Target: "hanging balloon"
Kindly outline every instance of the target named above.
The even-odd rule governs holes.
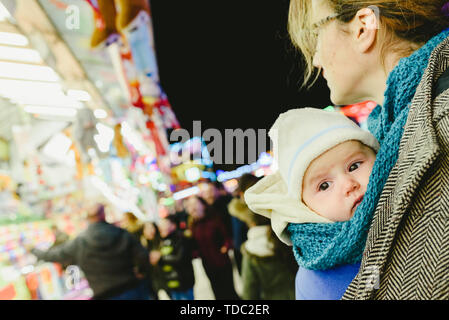
[[[145,105],[143,101],[139,86],[140,86],[139,82],[136,80],[130,82],[130,87],[131,101],[132,105],[139,108],[143,110],[145,109]]]
[[[143,11],[150,15],[150,11],[149,4],[147,0],[115,0],[115,4],[117,9],[116,26],[119,31],[121,31],[127,27],[138,15],[142,11]]]
[[[151,119],[153,121],[156,128],[158,132],[159,141],[160,141],[164,149],[164,150],[168,150],[169,146],[169,143],[167,137],[167,132],[164,126],[163,120],[160,115],[158,111],[157,113],[155,113]]]
[[[93,9],[94,17],[94,23],[95,27],[93,32],[91,38],[90,44],[91,48],[95,48],[105,46],[107,46],[111,43],[116,41],[118,37],[118,32],[116,26],[116,17],[117,15],[115,3],[114,1],[106,0],[86,0]]]
[[[118,158],[125,158],[129,156],[129,153],[127,148],[126,147],[123,142],[123,137],[121,133],[121,124],[119,123],[115,125],[114,130],[114,137],[113,144],[116,149]]]
[[[170,128],[179,129],[180,127],[179,123],[172,109],[171,105],[168,100],[167,96],[161,87],[161,97],[156,101],[154,105],[158,110],[160,114],[165,128]]]
[[[114,67],[122,81],[122,86],[127,93],[131,104],[135,107],[139,108],[143,110],[145,109],[145,102],[144,104],[140,88],[140,84],[138,80],[138,75],[133,61],[133,57],[130,49],[126,42],[120,44],[120,48],[118,48],[120,53],[117,57],[117,49],[113,50],[110,50],[114,62]],[[113,48],[113,46],[109,46]]]
[[[97,120],[92,110],[88,108],[78,109],[76,118],[74,124],[73,137],[81,153],[81,158],[83,163],[87,163],[90,162],[91,158],[88,152],[90,148],[94,149],[97,155],[102,155],[94,138],[94,136],[98,134],[98,131],[96,127],[97,123]]]
[[[130,23],[129,30],[121,32],[126,39],[133,57],[134,66],[137,72],[137,78],[140,84],[140,91],[143,96],[148,97],[158,98],[161,92],[158,84],[159,78],[157,65],[154,48],[151,45],[149,24],[147,21],[149,18],[143,20],[139,18],[138,23]],[[139,17],[146,16],[146,13],[142,11],[139,15]]]
[[[78,149],[75,144],[73,142],[70,148],[74,153],[75,160],[76,166],[76,176],[75,176],[77,180],[82,180],[83,176],[83,165],[81,159],[80,153]]]
[[[151,97],[153,96],[144,95],[143,100],[145,104],[144,113],[150,117],[152,116],[157,102],[158,102],[159,98]]]
[[[145,103],[145,106],[143,110],[144,114],[148,115],[150,118],[153,114],[153,107],[151,103]]]
[[[147,127],[149,130],[151,134],[151,138],[154,143],[156,149],[156,153],[159,155],[165,155],[166,153],[166,151],[161,142],[159,135],[158,130],[155,125],[155,123],[151,120],[146,122]]]

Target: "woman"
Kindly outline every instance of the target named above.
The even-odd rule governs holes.
[[[243,243],[241,250],[243,255],[242,264],[242,282],[243,286],[242,295],[242,299],[247,300],[295,300],[295,286],[294,284],[297,265],[288,246],[281,242],[276,236],[270,226],[270,219],[257,214],[252,214],[249,220],[248,240]]]
[[[392,1],[291,0],[289,16],[289,32],[293,43],[302,51],[307,65],[304,84],[308,84],[313,77],[314,69],[318,69],[326,80],[331,92],[331,99],[334,104],[343,105],[372,100],[378,103],[368,119],[368,128],[376,137],[381,145],[370,179],[367,192],[352,219],[339,230],[328,230],[327,226],[290,225],[289,229],[295,250],[299,253],[305,237],[318,229],[328,237],[351,236],[351,243],[345,243],[346,248],[355,248],[357,243],[367,241],[360,269],[342,299],[449,299],[449,283],[445,277],[449,266],[448,217],[446,209],[449,203],[448,163],[449,119],[448,69],[449,59],[449,5],[446,1],[424,0]],[[353,255],[362,256],[362,252],[354,250]],[[326,249],[319,253],[326,259]]]
[[[192,221],[190,225],[192,233],[192,237],[195,241],[196,249],[194,254],[201,258],[203,266],[211,284],[216,300],[224,300],[239,299],[234,288],[232,264],[227,252],[231,247],[232,241],[224,224],[217,213],[207,203],[204,199],[194,196],[185,199],[185,208],[188,214],[192,217]]]
[[[149,260],[151,263],[151,252],[159,250],[161,238],[157,225],[152,221],[148,221],[143,224],[143,228],[142,235],[140,240],[142,245],[146,248],[149,254]],[[162,279],[161,270],[155,265],[149,264],[149,269],[142,273],[146,274],[148,282],[150,289],[150,293],[154,300],[159,300],[158,294],[159,290],[163,289],[162,283]]]
[[[150,252],[150,261],[153,265],[157,265],[161,272],[163,289],[165,290],[172,300],[194,300],[193,288],[195,281],[194,272],[192,262],[192,252],[191,239],[184,236],[183,231],[177,228],[178,219],[172,214],[159,220],[158,227],[161,238],[160,244],[156,251]]]
[[[126,212],[123,214],[122,227],[129,232],[130,232],[139,242],[141,238],[143,233],[143,226],[142,224],[136,216],[131,212]]]

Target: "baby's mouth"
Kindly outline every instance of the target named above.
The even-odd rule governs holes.
[[[358,198],[357,199],[354,204],[352,210],[354,213],[355,211],[358,206],[362,201],[364,196],[363,195]]]

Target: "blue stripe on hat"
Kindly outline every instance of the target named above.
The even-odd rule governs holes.
[[[331,131],[333,131],[339,129],[344,129],[349,128],[353,129],[354,127],[355,126],[345,125],[337,125],[339,126],[334,126],[326,129],[318,133],[310,138],[298,148],[290,164],[288,172],[288,182],[287,187],[289,188],[290,185],[291,171],[296,160],[299,155],[306,147],[319,138],[324,135]]]

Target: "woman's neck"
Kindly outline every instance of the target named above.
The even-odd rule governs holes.
[[[373,84],[373,88],[375,93],[373,96],[374,101],[380,105],[383,105],[385,97],[384,95],[387,87],[387,80],[390,74],[398,64],[401,59],[410,56],[414,52],[420,48],[424,43],[420,44],[405,42],[402,47],[402,49],[398,49],[389,51],[386,55],[383,63],[380,64],[381,68],[377,68],[379,72]]]
[[[370,75],[371,80],[369,84],[370,92],[368,92],[367,97],[363,100],[367,101],[368,100],[373,101],[382,106],[384,102],[384,94],[386,89],[386,85],[388,74],[392,71],[394,67],[393,67],[387,71],[382,68],[378,68],[376,72],[372,72]]]

